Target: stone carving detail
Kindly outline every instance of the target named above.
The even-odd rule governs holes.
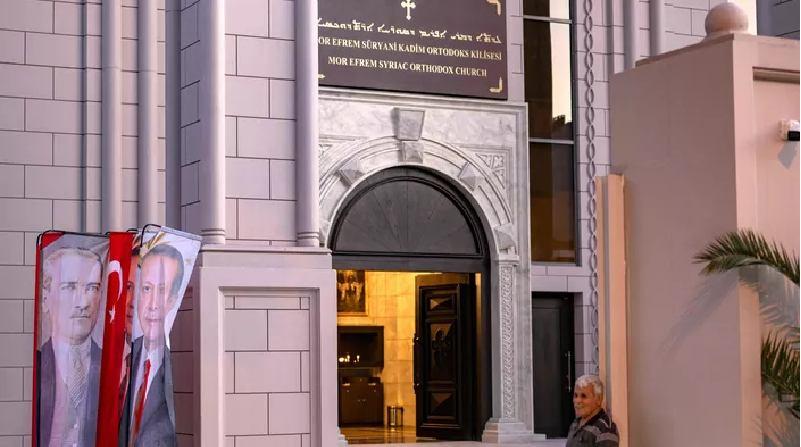
[[[515,415],[515,408],[514,371],[515,367],[514,362],[515,355],[514,350],[514,320],[513,309],[514,273],[514,265],[501,265],[500,270],[500,284],[501,292],[500,300],[501,340],[502,410],[503,417],[512,419]]]
[[[361,164],[360,159],[354,158],[347,162],[339,169],[338,173],[345,184],[349,186],[355,183],[358,179],[364,175],[364,170]]]
[[[415,109],[395,108],[393,112],[395,136],[398,140],[413,141],[419,140],[422,134],[425,115],[425,110]]]
[[[475,190],[481,183],[486,178],[478,171],[479,170],[468,161],[463,167],[459,175],[459,180],[469,187],[471,190]]]
[[[515,238],[516,232],[513,224],[511,222],[506,224],[498,226],[493,229],[496,237],[497,246],[499,250],[504,250],[512,248],[516,248]]]
[[[506,158],[504,154],[492,153],[478,153],[477,155],[485,164],[485,165],[491,169],[494,175],[505,188],[506,186]]]
[[[401,144],[402,160],[408,162],[413,162],[424,163],[424,150],[423,143],[418,141],[402,141]]]

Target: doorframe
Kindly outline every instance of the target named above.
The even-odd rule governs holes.
[[[526,360],[531,356],[530,301],[531,284],[529,192],[529,152],[525,103],[520,103],[321,87],[319,94],[320,131],[319,140],[319,222],[322,241],[328,241],[331,229],[345,200],[359,184],[385,169],[401,166],[418,168],[438,174],[465,196],[480,219],[489,244],[490,270],[486,280],[490,285],[492,370],[492,417],[483,427],[482,441],[493,443],[529,443],[545,438],[532,431],[533,395],[530,388],[531,372]]]
[[[542,299],[560,299],[567,298],[569,301],[570,316],[568,324],[569,326],[569,337],[568,335],[570,349],[573,354],[572,363],[569,370],[572,372],[571,383],[571,388],[578,377],[576,349],[576,325],[575,320],[576,314],[575,303],[578,298],[576,293],[566,292],[553,292],[531,291],[531,299],[532,315],[535,301]],[[536,389],[536,375],[532,381],[532,389]],[[533,327],[533,314],[532,317],[532,347],[533,345],[533,331],[537,329]],[[532,420],[532,425],[534,422],[535,416]],[[563,439],[561,438],[553,438],[556,439]]]
[[[489,254],[489,245],[481,219],[470,201],[450,182],[435,172],[419,168],[403,167],[399,169],[390,168],[370,177],[348,194],[336,215],[327,245],[332,248],[332,265],[334,269],[353,269],[377,271],[451,273],[481,274],[481,286],[476,288],[476,320],[473,325],[477,354],[474,359],[476,372],[472,388],[476,410],[473,415],[473,440],[481,440],[484,425],[492,416],[492,345],[491,260]],[[343,218],[356,202],[368,191],[385,183],[399,181],[418,181],[434,188],[445,195],[459,208],[472,230],[478,250],[476,255],[425,254],[397,252],[342,252],[336,250],[336,241]]]

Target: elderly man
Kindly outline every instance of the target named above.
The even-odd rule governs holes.
[[[134,381],[131,395],[133,404],[130,422],[129,446],[172,446],[176,444],[173,403],[169,397],[172,393],[171,368],[169,352],[166,345],[166,335],[165,320],[167,315],[178,302],[183,278],[183,257],[178,250],[168,244],[160,244],[148,251],[142,259],[139,277],[139,299],[136,312],[143,334],[133,342],[132,350],[133,356],[132,360]]]
[[[585,375],[578,378],[575,384],[573,401],[576,418],[569,429],[566,447],[617,447],[619,442],[617,427],[602,407],[604,391],[602,383],[598,377],[593,375]]]
[[[42,270],[42,292],[44,308],[48,311],[51,323],[51,337],[41,348],[38,354],[40,392],[38,425],[40,434],[37,440],[39,446],[73,446],[94,445],[97,420],[98,392],[101,349],[92,339],[91,334],[96,324],[101,295],[101,260],[97,254],[86,249],[63,248],[55,251],[45,258]]]

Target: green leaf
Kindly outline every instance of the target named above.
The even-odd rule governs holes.
[[[797,419],[799,415],[799,352],[794,346],[794,340],[781,337],[777,332],[770,332],[762,344],[761,357],[761,370],[763,383],[767,383],[773,386],[781,401],[785,395],[790,397],[790,411]]]
[[[744,229],[734,232],[729,232],[719,237],[694,257],[694,262],[706,264],[701,271],[705,274],[721,273],[730,270],[742,267],[758,265],[764,265],[775,269],[799,286],[799,261],[797,256],[788,254],[784,247],[773,242],[768,242],[764,236],[748,229]]]

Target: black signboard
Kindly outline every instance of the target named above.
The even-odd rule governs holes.
[[[501,99],[507,99],[506,17],[505,0],[320,0],[318,24],[319,85],[351,87]]]

